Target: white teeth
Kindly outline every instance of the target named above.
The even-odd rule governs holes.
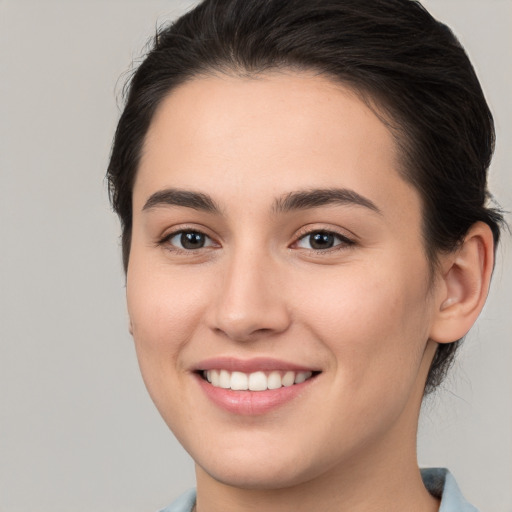
[[[282,385],[282,380],[281,375],[278,371],[274,371],[269,374],[269,375],[267,379],[267,388],[270,389],[278,389],[283,386]]]
[[[282,384],[284,387],[288,387],[294,384],[295,377],[295,373],[292,371],[287,371],[282,378]]]
[[[216,387],[219,387],[220,382],[219,381],[219,371],[217,370],[211,370],[210,376],[212,385]]]
[[[231,384],[231,377],[229,372],[225,370],[221,370],[219,376],[219,387],[226,389],[230,388]]]
[[[221,370],[208,370],[203,372],[203,377],[215,387],[236,390],[241,390],[260,391],[278,389],[282,387],[288,387],[297,384],[301,384],[313,376],[311,371],[296,372],[292,371],[281,372],[277,371],[271,371],[268,375],[262,371],[258,371],[248,374],[236,371],[232,372],[223,369]]]
[[[298,372],[295,377],[294,382],[295,384],[299,384],[303,382],[312,376],[312,373],[310,372]]]
[[[262,391],[267,389],[267,378],[264,372],[258,371],[260,372],[251,373],[249,376],[248,388],[252,391]]]
[[[239,372],[234,372],[231,374],[230,387],[233,390],[247,390],[248,388],[248,377],[245,373]]]

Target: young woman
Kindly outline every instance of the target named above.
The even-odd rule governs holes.
[[[471,511],[447,470],[419,470],[416,457],[416,433],[422,397],[441,383],[460,341],[474,323],[486,299],[499,235],[500,213],[487,206],[486,176],[494,144],[493,121],[470,61],[450,30],[412,0],[207,0],[159,33],[150,52],[131,80],[127,102],[116,132],[108,174],[114,208],[121,218],[129,316],[143,378],[161,415],[196,463],[197,488],[167,508],[166,512],[295,511]]]

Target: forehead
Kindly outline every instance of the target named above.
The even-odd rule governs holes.
[[[134,208],[140,207],[149,194],[164,188],[191,188],[226,199],[245,198],[248,204],[260,197],[270,201],[288,191],[299,189],[341,187],[353,189],[377,203],[389,200],[390,191],[414,208],[418,205],[417,194],[401,177],[398,171],[399,157],[394,137],[384,123],[352,89],[323,77],[302,73],[276,73],[247,78],[219,75],[196,78],[173,90],[157,109],[146,138],[134,191]]]

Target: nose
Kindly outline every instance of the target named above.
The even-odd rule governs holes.
[[[271,255],[265,254],[257,254],[249,251],[232,257],[219,277],[221,281],[215,301],[210,304],[210,325],[212,329],[235,341],[249,341],[272,336],[283,332],[289,327],[291,318],[290,309],[282,290],[283,273],[277,262],[272,261]]]

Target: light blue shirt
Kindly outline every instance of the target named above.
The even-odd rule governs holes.
[[[437,498],[441,499],[441,503],[439,512],[478,512],[478,510],[466,501],[462,495],[454,478],[450,472],[446,469],[440,468],[421,469],[421,474],[425,485],[429,492]],[[159,512],[191,512],[196,500],[196,493],[195,489],[191,489],[180,497],[169,506]]]

